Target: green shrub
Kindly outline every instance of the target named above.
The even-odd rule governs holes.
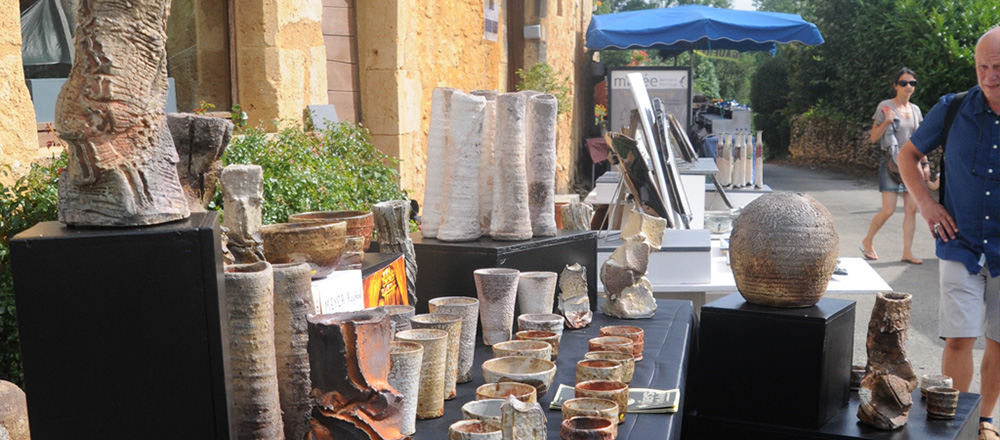
[[[558,105],[558,114],[563,114],[569,111],[572,106],[572,102],[569,97],[568,78],[564,76],[560,77],[552,67],[546,63],[537,63],[527,70],[521,69],[517,69],[516,73],[520,79],[517,85],[517,90],[531,90],[551,94],[557,99]]]
[[[29,173],[19,178],[11,185],[0,183],[0,378],[21,385],[23,384],[23,372],[21,367],[16,312],[13,290],[13,281],[10,269],[9,240],[14,236],[40,222],[57,220],[57,185],[60,169],[66,166],[66,155],[64,153],[46,164],[32,164]],[[0,175],[9,176],[12,170],[9,164],[0,168]]]
[[[398,161],[379,152],[369,141],[367,129],[348,121],[329,125],[325,129],[317,131],[305,131],[297,126],[291,126],[270,134],[258,127],[247,128],[230,143],[222,158],[224,164],[255,164],[263,167],[264,181],[263,220],[265,224],[285,222],[291,213],[321,210],[369,210],[374,203],[389,200],[406,198],[398,183],[398,174],[394,167]],[[222,198],[218,191],[210,208],[222,208]]]

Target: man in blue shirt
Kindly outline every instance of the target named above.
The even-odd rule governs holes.
[[[985,333],[986,347],[980,368],[982,401],[980,419],[980,438],[999,439],[991,418],[1000,393],[1000,148],[1000,28],[995,27],[984,34],[977,43],[975,57],[978,85],[969,90],[959,106],[947,135],[944,164],[945,185],[942,205],[937,203],[923,184],[919,162],[944,141],[943,132],[947,110],[955,95],[951,94],[942,97],[899,153],[898,161],[903,181],[915,199],[932,235],[936,240],[936,254],[940,260],[940,284],[939,335],[946,341],[942,361],[942,372],[953,378],[955,388],[967,392],[974,373],[972,350],[976,339]]]

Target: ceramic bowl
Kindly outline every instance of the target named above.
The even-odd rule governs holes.
[[[603,336],[592,338],[588,341],[588,351],[617,351],[628,354],[633,355],[633,341],[627,337],[615,336]]]
[[[541,330],[523,330],[515,333],[515,340],[535,340],[549,343],[552,347],[551,359],[549,360],[555,361],[558,357],[560,337],[553,332]]]
[[[489,383],[479,386],[476,390],[476,400],[497,399],[505,399],[509,396],[513,396],[519,400],[526,403],[533,403],[537,401],[537,391],[533,386],[517,382],[501,382],[497,383]]]
[[[620,363],[615,361],[594,359],[584,359],[577,362],[575,379],[576,383],[594,380],[622,381],[622,367]]]
[[[492,348],[495,357],[520,356],[531,357],[548,360],[551,360],[552,352],[552,346],[547,342],[535,340],[512,340],[494,344]]]
[[[565,319],[562,315],[550,313],[542,314],[523,314],[517,317],[518,330],[540,330],[549,331],[555,333],[561,338],[564,327]]]
[[[326,277],[334,271],[340,261],[346,245],[346,224],[342,222],[335,223],[281,223],[262,226],[260,231],[266,260],[272,264],[297,263],[308,263],[313,271],[312,278],[316,279]]]
[[[343,221],[347,222],[347,236],[358,237],[363,237],[364,239],[362,250],[367,250],[370,245],[374,223],[373,215],[371,211],[313,211],[293,214],[289,216],[289,222],[301,222],[312,221],[316,222]]]
[[[567,419],[580,416],[601,417],[613,422],[617,425],[619,411],[617,403],[606,399],[584,397],[567,400],[561,404],[562,418]]]
[[[481,420],[492,429],[499,430],[501,426],[502,414],[501,407],[506,401],[503,399],[486,399],[484,400],[476,400],[468,402],[461,407],[461,411],[466,419],[470,419]]]
[[[510,381],[524,383],[535,387],[538,399],[542,398],[552,384],[556,371],[556,364],[548,360],[518,356],[507,356],[488,360],[482,363],[484,382],[491,383]]]
[[[642,328],[634,326],[618,325],[612,326],[602,326],[599,331],[600,336],[616,336],[627,337],[633,341],[633,349],[632,353],[637,363],[643,359],[642,352],[644,348],[644,331]]]
[[[478,420],[460,420],[449,426],[448,440],[502,440],[502,435],[501,430],[492,427],[484,421]]]
[[[622,367],[622,382],[630,383],[634,375],[635,363],[634,357],[630,354],[614,351],[592,351],[584,354],[584,359],[594,359],[615,361],[620,363]]]

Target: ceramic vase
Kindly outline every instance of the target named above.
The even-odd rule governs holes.
[[[532,229],[534,237],[548,237],[555,236],[557,232],[554,207],[555,184],[557,155],[556,148],[556,137],[558,104],[556,98],[550,94],[538,94],[528,99],[529,112],[527,150],[526,158],[529,211]]]
[[[421,233],[424,238],[436,238],[441,222],[444,209],[444,202],[447,153],[450,143],[451,95],[458,90],[452,88],[444,87],[436,87],[432,92],[432,103],[427,143],[424,202],[421,215]]]
[[[482,140],[479,165],[479,215],[481,235],[489,235],[493,206],[494,152],[496,120],[496,106],[497,90],[472,90],[470,94],[482,96],[486,99],[483,115],[482,132]]]
[[[456,92],[451,95],[450,133],[451,141],[447,150],[445,174],[446,189],[441,222],[437,235],[437,239],[448,242],[461,242],[477,240],[481,235],[479,212],[479,167],[481,150],[483,118],[486,101],[484,97]]]
[[[488,346],[511,339],[514,315],[514,311],[519,275],[519,271],[515,269],[497,268],[487,268],[474,271],[474,276],[480,308],[480,316],[483,332],[483,343]]]
[[[555,300],[555,291],[558,279],[558,274],[554,272],[540,271],[520,272],[517,290],[517,306],[521,314],[548,314],[552,312]]]
[[[430,313],[413,316],[411,323],[414,329],[440,329],[448,332],[444,386],[444,400],[450,400],[456,396],[457,370],[462,327],[462,316],[440,313]]]
[[[285,434],[285,438],[304,438],[309,428],[311,405],[310,393],[312,389],[310,375],[308,348],[307,316],[313,312],[313,304],[310,265],[303,263],[298,264],[280,264],[272,266],[274,285],[274,340],[280,403]]]
[[[428,305],[431,313],[446,313],[460,316],[462,321],[456,379],[456,383],[466,383],[472,380],[472,370],[474,358],[476,336],[479,318],[479,301],[475,298],[455,296],[451,297],[441,297],[430,299]]]
[[[390,370],[388,378],[388,383],[403,395],[403,420],[401,431],[402,435],[412,435],[415,431],[415,425],[423,352],[423,345],[414,342],[400,341],[392,341],[390,347]]]
[[[446,365],[448,344],[448,331],[436,329],[413,329],[406,331],[398,332],[395,337],[398,341],[414,342],[420,344],[423,348],[423,353],[420,370],[421,372],[418,390],[416,417],[421,420],[441,417],[444,412],[445,369]]]
[[[835,268],[839,249],[839,240],[831,214],[824,206],[807,194],[795,193],[774,193],[761,196],[746,206],[735,220],[730,239],[730,262],[738,291],[747,302],[766,306],[785,307],[807,307],[816,304],[824,293]]]
[[[495,141],[494,160],[494,182],[504,182],[494,185],[493,208],[490,232],[491,237],[495,240],[514,241],[531,239],[533,233],[530,218],[525,160],[526,136],[526,121],[525,117],[526,101],[525,95],[520,93],[504,93],[497,97],[497,115],[496,132],[502,136]]]

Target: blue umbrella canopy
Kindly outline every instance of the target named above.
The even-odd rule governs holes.
[[[818,45],[824,41],[815,25],[804,20],[798,14],[722,9],[699,5],[685,5],[670,8],[643,10],[593,16],[586,35],[586,47],[594,50],[644,48],[679,51],[698,49],[705,50],[774,51],[776,43],[798,42],[809,45]]]

